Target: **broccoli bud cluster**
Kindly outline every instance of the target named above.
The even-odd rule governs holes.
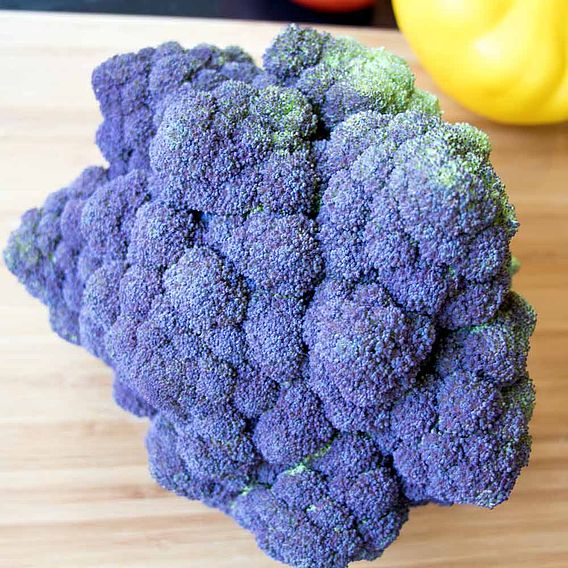
[[[530,452],[529,422],[535,395],[525,365],[536,314],[510,287],[515,265],[508,246],[519,225],[501,182],[489,161],[490,145],[485,135],[469,125],[443,122],[435,97],[416,88],[409,66],[394,54],[291,25],[267,49],[262,70],[240,48],[219,49],[205,44],[186,51],[175,43],[112,58],[93,71],[93,86],[104,118],[96,140],[109,166],[87,168],[71,185],[50,195],[42,207],[26,212],[4,251],[6,264],[32,294],[48,306],[53,329],[63,338],[84,347],[114,369],[114,398],[122,408],[151,420],[147,443],[151,474],[167,490],[221,509],[251,531],[266,554],[297,568],[345,568],[351,561],[377,558],[398,535],[411,507],[429,502],[493,507],[507,499]]]

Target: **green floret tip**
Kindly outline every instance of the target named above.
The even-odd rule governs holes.
[[[408,102],[407,109],[437,116],[441,116],[442,112],[440,108],[439,101],[437,97],[431,93],[415,87]]]
[[[335,74],[343,74],[345,82],[355,89],[360,95],[374,99],[377,104],[379,110],[397,112],[408,109],[418,110],[432,114],[440,114],[437,98],[433,95],[414,88],[414,75],[405,60],[383,48],[366,48],[351,38],[341,38],[335,42],[327,44],[321,62]]]
[[[520,260],[516,257],[512,255],[510,265],[509,272],[512,276],[516,274],[520,269],[521,268],[521,264]]]
[[[286,470],[283,473],[286,475],[293,476],[298,475],[308,470],[308,468],[303,461],[302,463],[298,464],[291,468]]]

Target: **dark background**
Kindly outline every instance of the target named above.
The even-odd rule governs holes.
[[[380,27],[396,27],[390,0],[376,0],[374,7],[354,12],[335,14],[315,11],[295,5],[289,0],[0,0],[0,9],[50,11],[133,14],[226,18],[323,23],[350,25],[372,25]]]

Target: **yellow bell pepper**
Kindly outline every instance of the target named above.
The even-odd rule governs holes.
[[[568,121],[568,0],[392,0],[399,26],[424,67],[443,90],[471,110],[499,122],[514,124],[532,124]]]

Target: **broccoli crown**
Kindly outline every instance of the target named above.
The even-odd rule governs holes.
[[[115,57],[94,70],[93,84],[104,119],[96,138],[110,166],[88,168],[71,185],[51,195],[42,207],[26,212],[4,251],[7,267],[49,308],[52,327],[63,338],[82,345],[114,369],[114,398],[122,408],[151,420],[147,443],[151,474],[164,488],[223,510],[254,534],[260,547],[270,555],[297,568],[344,568],[350,561],[376,558],[398,535],[411,507],[428,502],[473,504],[491,508],[507,499],[530,451],[528,427],[535,394],[526,370],[529,339],[536,323],[533,309],[509,288],[516,266],[508,247],[518,225],[503,186],[490,163],[488,137],[469,125],[443,123],[434,97],[417,89],[407,64],[393,54],[291,25],[267,48],[262,71],[241,50],[200,46],[186,51],[175,43]]]

